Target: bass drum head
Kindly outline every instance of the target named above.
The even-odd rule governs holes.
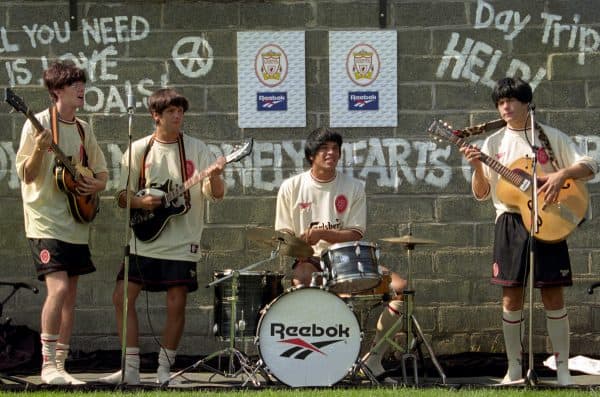
[[[292,387],[317,386],[330,386],[341,380],[348,374],[358,357],[361,345],[361,334],[357,318],[343,300],[334,294],[318,288],[300,288],[283,294],[267,306],[260,320],[258,331],[259,355],[271,374],[282,383]]]

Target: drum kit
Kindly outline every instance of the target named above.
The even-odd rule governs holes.
[[[211,354],[188,367],[172,375],[171,380],[192,369],[200,367],[225,377],[246,376],[243,386],[250,382],[255,386],[261,386],[258,374],[269,384],[273,378],[290,387],[332,386],[348,376],[358,380],[361,370],[373,384],[380,384],[364,364],[367,355],[360,359],[365,315],[361,302],[369,302],[367,313],[389,299],[389,275],[381,275],[379,264],[379,249],[377,245],[361,241],[333,244],[320,255],[321,272],[314,272],[311,287],[292,287],[285,291],[282,286],[283,273],[250,270],[282,255],[297,258],[314,256],[313,248],[304,241],[292,235],[266,228],[256,228],[248,232],[249,239],[273,249],[269,258],[249,265],[242,269],[215,272],[214,279],[207,287],[214,287],[214,335],[229,343],[227,347]],[[424,343],[445,384],[445,376],[429,344],[425,341],[420,327],[413,313],[415,292],[408,288],[403,292],[405,312],[378,343],[388,342],[397,349],[404,352],[402,363],[403,374],[406,381],[405,362],[412,358],[415,370],[415,384],[417,384],[416,357],[411,352]],[[408,281],[410,286],[410,254],[416,244],[433,244],[430,240],[416,239],[410,236],[382,240],[404,245],[409,255]],[[254,362],[250,356],[236,347],[236,343],[252,338],[258,350],[258,359]],[[207,364],[211,359],[228,358],[228,368],[224,371]],[[403,328],[407,335],[405,349],[394,341],[395,333]],[[317,280],[321,280],[322,285],[317,287]]]

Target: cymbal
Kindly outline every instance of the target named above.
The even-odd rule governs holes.
[[[313,248],[306,242],[291,234],[274,230],[270,228],[259,228],[248,229],[248,237],[249,239],[270,247],[274,248],[279,245],[281,254],[292,257],[299,257],[303,258],[313,256],[314,252]]]
[[[410,235],[406,235],[398,237],[391,237],[381,238],[380,240],[388,242],[401,244],[408,245],[419,245],[438,244],[438,242],[433,240],[424,239],[415,237],[409,234]]]

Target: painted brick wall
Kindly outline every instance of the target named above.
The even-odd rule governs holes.
[[[153,129],[146,107],[148,94],[162,85],[174,86],[190,99],[192,106],[186,117],[186,131],[205,140],[217,154],[250,135],[256,140],[254,154],[225,173],[229,194],[223,203],[208,206],[202,246],[204,256],[197,269],[201,285],[211,280],[214,271],[240,267],[268,258],[271,250],[246,238],[252,227],[273,225],[276,192],[282,180],[303,168],[302,140],[313,128],[328,125],[328,31],[379,29],[379,0],[247,1],[77,1],[77,14],[71,18],[68,1],[5,1],[0,5],[0,85],[13,87],[35,111],[48,106],[47,94],[40,84],[41,72],[48,61],[58,57],[73,60],[86,69],[90,78],[83,117],[89,121],[106,154],[110,169],[108,191],[102,196],[101,211],[91,230],[91,247],[99,271],[81,279],[72,348],[82,350],[119,349],[111,293],[124,246],[124,215],[113,203],[119,160],[127,141],[126,92],[130,86],[137,100],[132,133],[137,139]],[[424,131],[433,118],[443,118],[460,127],[497,118],[489,97],[493,81],[506,75],[521,75],[534,85],[538,120],[561,128],[594,157],[600,160],[598,129],[600,104],[600,12],[595,0],[467,1],[389,0],[386,9],[387,28],[398,31],[398,128],[343,128],[346,141],[342,165],[352,158],[355,165],[343,169],[365,182],[368,196],[368,241],[408,233],[440,242],[434,246],[418,246],[413,255],[411,276],[416,292],[417,317],[438,354],[479,351],[494,352],[503,351],[500,318],[500,289],[489,285],[493,223],[492,204],[474,202],[469,191],[470,169],[452,145],[432,141]],[[306,31],[307,128],[239,129],[237,123],[236,31],[281,29]],[[0,206],[4,221],[0,225],[0,253],[3,265],[2,280],[31,282],[43,289],[38,296],[22,290],[4,309],[14,322],[38,328],[44,286],[36,281],[24,234],[19,184],[13,165],[24,118],[0,104]],[[570,239],[575,285],[566,292],[571,324],[573,354],[600,354],[600,298],[586,293],[587,286],[600,277],[599,217],[586,222]],[[203,355],[215,350],[218,341],[212,336],[213,293],[203,288],[189,296],[188,317],[181,352]],[[157,351],[152,336],[163,324],[164,295],[154,294],[139,300],[143,350]],[[404,275],[407,271],[406,253],[401,246],[381,244],[381,262]],[[536,351],[549,347],[536,294]],[[589,183],[593,211],[600,215],[599,177]],[[263,268],[278,271],[289,270],[289,258],[279,258]],[[152,325],[146,323],[145,310],[149,311]]]

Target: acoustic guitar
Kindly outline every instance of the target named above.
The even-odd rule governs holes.
[[[146,242],[150,242],[158,238],[160,234],[166,225],[169,219],[175,216],[181,215],[187,212],[189,208],[185,204],[177,205],[176,200],[193,186],[202,181],[209,175],[209,170],[212,166],[192,176],[181,185],[173,186],[172,181],[168,180],[161,186],[154,188],[147,188],[140,190],[136,193],[136,197],[142,197],[146,195],[160,196],[162,205],[153,210],[148,210],[139,208],[131,209],[130,214],[130,224],[135,235],[140,241]],[[253,139],[251,138],[241,146],[237,148],[231,153],[225,157],[226,164],[238,161],[249,155],[252,151],[253,143]]]
[[[565,240],[583,220],[587,212],[589,197],[585,183],[579,180],[567,179],[561,189],[556,203],[545,203],[544,194],[538,193],[538,217],[537,221],[538,231],[534,234],[535,238],[541,241],[552,243]],[[518,208],[524,224],[529,232],[531,228],[532,198],[531,189],[533,185],[533,159],[529,158],[518,159],[507,167],[485,153],[481,153],[481,161],[501,176],[496,186],[496,196],[506,205]],[[449,125],[441,121],[435,121],[428,127],[428,132],[435,136],[449,141],[460,147],[468,145],[464,139],[460,137],[460,131],[452,129]],[[535,170],[538,176],[544,176],[543,171],[539,168]]]
[[[95,217],[99,208],[99,198],[98,194],[88,195],[82,195],[77,192],[78,181],[81,176],[92,178],[94,175],[91,169],[84,166],[79,162],[73,160],[71,156],[67,156],[59,147],[59,146],[52,141],[50,148],[53,153],[55,158],[54,175],[56,185],[61,192],[65,193],[69,208],[71,214],[78,223],[90,223]],[[39,134],[45,129],[35,116],[34,112],[26,105],[22,98],[15,94],[10,88],[6,88],[5,93],[5,101],[9,104],[16,110],[23,113],[30,121]]]

